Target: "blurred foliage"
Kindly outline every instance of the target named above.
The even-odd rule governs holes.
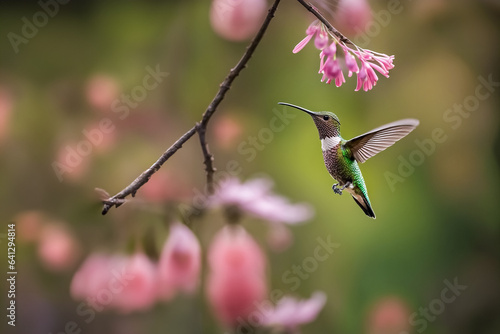
[[[303,328],[305,333],[367,333],[367,317],[375,302],[387,296],[399,296],[413,314],[440,296],[445,280],[457,279],[468,288],[427,326],[425,333],[496,333],[500,331],[499,172],[500,153],[498,88],[465,117],[447,122],[448,109],[474,95],[481,77],[499,82],[500,5],[495,1],[400,1],[403,9],[363,47],[396,56],[395,69],[370,92],[354,92],[355,79],[351,78],[340,88],[320,83],[317,51],[310,45],[297,55],[290,52],[312,19],[295,1],[283,1],[267,33],[248,66],[236,80],[209,127],[210,146],[218,171],[225,171],[228,161],[237,160],[242,180],[263,173],[275,180],[277,190],[293,200],[313,204],[318,214],[310,223],[292,227],[295,243],[283,253],[273,253],[266,244],[266,225],[249,219],[243,223],[269,254],[270,287],[307,298],[314,290],[325,290],[329,301],[316,322]],[[200,117],[227,73],[243,53],[246,43],[229,43],[214,34],[208,21],[208,1],[107,1],[69,2],[16,53],[6,35],[21,32],[23,16],[29,18],[41,8],[34,2],[2,1],[0,13],[0,85],[13,104],[0,140],[0,192],[1,202],[0,221],[7,224],[31,209],[41,212],[48,221],[64,222],[81,243],[83,254],[99,250],[114,252],[133,250],[135,239],[153,240],[149,252],[153,256],[165,238],[167,223],[179,219],[175,203],[188,202],[198,188],[203,193],[205,177],[197,138],[191,139],[150,181],[149,197],[139,190],[136,202],[114,209],[102,218],[95,186],[114,194],[135,178]],[[193,299],[180,297],[172,303],[160,305],[148,313],[122,316],[104,312],[88,325],[74,312],[79,303],[69,298],[69,282],[77,264],[62,272],[50,271],[41,264],[34,245],[19,238],[17,251],[18,271],[18,329],[24,333],[59,333],[70,319],[79,322],[84,333],[172,333],[219,332],[202,295]],[[369,220],[348,196],[335,196],[331,190],[332,181],[323,164],[317,133],[309,117],[300,113],[270,139],[261,132],[282,109],[275,104],[282,100],[315,110],[330,110],[340,116],[343,138],[350,138],[398,118],[419,118],[422,124],[408,137],[361,166],[377,219]],[[99,110],[89,100],[89,84],[96,75],[114,79],[121,93],[129,94],[157,64],[168,76],[122,121],[115,112]],[[86,140],[82,132],[108,117],[115,126],[106,145],[95,146],[73,173],[64,174],[60,183],[52,166],[62,148]],[[319,237],[329,237],[341,246],[293,291],[282,275],[312,255]],[[406,160],[419,148],[415,141],[429,141],[438,127],[446,136],[403,181],[389,186],[387,172],[397,174],[401,157]],[[191,224],[206,249],[211,236],[222,223],[219,214],[209,214]],[[250,137],[257,138],[259,145],[254,158],[243,149],[252,147]],[[375,14],[388,6],[384,1],[371,1]]]

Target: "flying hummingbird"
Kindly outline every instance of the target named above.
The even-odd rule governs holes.
[[[342,138],[340,132],[340,122],[338,118],[334,113],[326,111],[314,112],[298,106],[287,103],[279,102],[278,104],[292,107],[303,111],[311,115],[318,130],[322,148],[324,161],[327,169],[331,176],[338,182],[332,186],[333,191],[340,196],[345,188],[368,217],[375,218],[375,214],[371,206],[365,183],[358,164],[364,162],[378,153],[393,145],[393,144],[407,135],[419,125],[419,121],[415,119],[404,119],[387,124],[372,130],[366,133],[348,140]]]

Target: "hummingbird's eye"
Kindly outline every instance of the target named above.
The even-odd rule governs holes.
[[[329,116],[328,115],[324,115],[323,118],[325,121],[328,120],[329,120]]]

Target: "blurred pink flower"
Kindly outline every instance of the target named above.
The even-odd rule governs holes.
[[[303,49],[308,42],[314,37],[316,48],[320,50],[320,66],[319,73],[323,75],[321,81],[328,84],[333,81],[337,87],[341,86],[345,81],[342,66],[346,66],[349,78],[353,73],[357,73],[357,85],[355,91],[362,89],[365,91],[371,90],[376,84],[378,80],[375,70],[386,77],[389,77],[389,70],[394,68],[393,61],[395,56],[390,56],[361,48],[355,45],[350,47],[336,36],[330,33],[322,23],[316,20],[306,29],[306,37],[294,47],[293,53],[296,53]],[[338,48],[342,49],[344,57],[344,62],[342,65],[339,60],[340,53]],[[325,44],[324,37],[327,33],[332,41],[328,46],[328,40]],[[361,68],[359,68],[356,58],[361,62]]]
[[[127,313],[133,311],[150,309],[155,302],[158,289],[157,271],[156,267],[148,257],[144,253],[138,252],[128,258],[124,261],[122,270],[129,278],[126,284],[123,284],[123,289],[115,295],[112,304],[113,307],[122,312]]]
[[[149,201],[157,203],[161,203],[167,201],[187,199],[189,192],[188,187],[180,175],[180,173],[162,169],[153,175],[151,181],[145,184],[141,189],[141,196],[142,196]]]
[[[214,129],[214,134],[218,144],[224,148],[231,148],[235,142],[240,136],[242,132],[242,127],[240,123],[234,119],[226,116],[223,116],[215,120]]]
[[[236,178],[228,178],[220,183],[215,193],[209,201],[209,206],[222,206],[234,208],[235,207],[243,212],[274,223],[283,223],[294,224],[306,221],[312,218],[314,214],[313,210],[309,205],[301,203],[297,204],[290,204],[286,198],[271,193],[272,181],[263,178],[250,180],[243,184]]]
[[[367,334],[398,334],[410,331],[410,324],[409,322],[410,312],[405,302],[398,297],[388,296],[390,297],[385,297],[377,301],[370,311],[367,324],[368,329]]]
[[[13,107],[13,98],[10,92],[5,88],[0,86],[0,144],[7,135],[8,135],[9,127],[10,120]]]
[[[111,110],[111,106],[113,102],[117,99],[119,91],[119,87],[117,81],[110,76],[104,75],[94,75],[89,81],[87,85],[86,92],[86,96],[89,104],[93,107],[102,111],[106,111]]]
[[[125,313],[138,310],[145,310],[152,306],[156,299],[158,286],[156,266],[142,253],[137,253],[130,257],[119,255],[91,254],[82,264],[78,270],[74,275],[70,287],[70,293],[73,298],[86,301],[89,305],[97,311],[113,308]]]
[[[337,7],[337,11],[335,16],[338,29],[348,34],[358,34],[364,31],[366,26],[370,21],[372,17],[371,10],[370,6],[367,0],[339,0]]]
[[[212,27],[217,34],[229,40],[236,41],[240,41],[248,39],[254,35],[258,30],[261,24],[267,8],[267,2],[264,0],[213,0],[210,12],[210,20]]]
[[[34,211],[25,211],[17,215],[15,219],[17,232],[16,238],[21,241],[26,242],[34,242],[38,240],[40,236],[40,232],[43,226],[45,218],[43,212],[32,210]]]
[[[267,315],[264,321],[265,326],[284,328],[291,332],[295,332],[300,325],[309,323],[315,320],[317,316],[324,306],[326,302],[326,295],[322,292],[315,292],[308,300],[299,300],[288,296],[282,297],[273,310]]]
[[[43,265],[47,268],[54,271],[63,271],[72,267],[80,255],[81,250],[78,242],[66,228],[60,225],[54,224],[50,224],[43,227],[38,242],[38,255]]]
[[[110,256],[101,254],[92,254],[88,257],[87,257],[73,276],[70,286],[70,294],[75,299],[97,298],[96,297],[99,291],[107,288],[108,282],[111,277],[110,273],[112,260]]]
[[[164,299],[170,299],[175,293],[177,289],[188,293],[193,293],[196,289],[199,283],[201,264],[201,248],[197,238],[188,227],[180,223],[173,223],[170,228],[170,234],[163,248],[159,261],[158,268],[160,285],[159,289]]]
[[[226,226],[215,235],[208,252],[208,261],[210,272],[206,284],[207,296],[217,318],[226,326],[235,327],[239,318],[244,318],[254,311],[256,305],[264,299],[267,293],[267,287],[265,275],[266,260],[260,248],[241,226]]]
[[[70,180],[68,181],[78,182],[88,173],[91,160],[91,153],[94,148],[88,141],[75,141],[63,143],[59,148],[56,156],[57,168],[53,165],[53,167],[57,177],[62,181]],[[84,146],[80,143],[89,143],[89,144],[85,146],[87,150],[82,155],[78,150],[79,146]]]

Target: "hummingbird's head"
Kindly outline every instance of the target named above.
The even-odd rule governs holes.
[[[277,104],[289,106],[303,111],[311,115],[319,133],[320,139],[323,139],[327,137],[336,137],[340,136],[340,122],[338,118],[334,113],[327,111],[314,112],[298,106],[282,102],[280,102]]]

